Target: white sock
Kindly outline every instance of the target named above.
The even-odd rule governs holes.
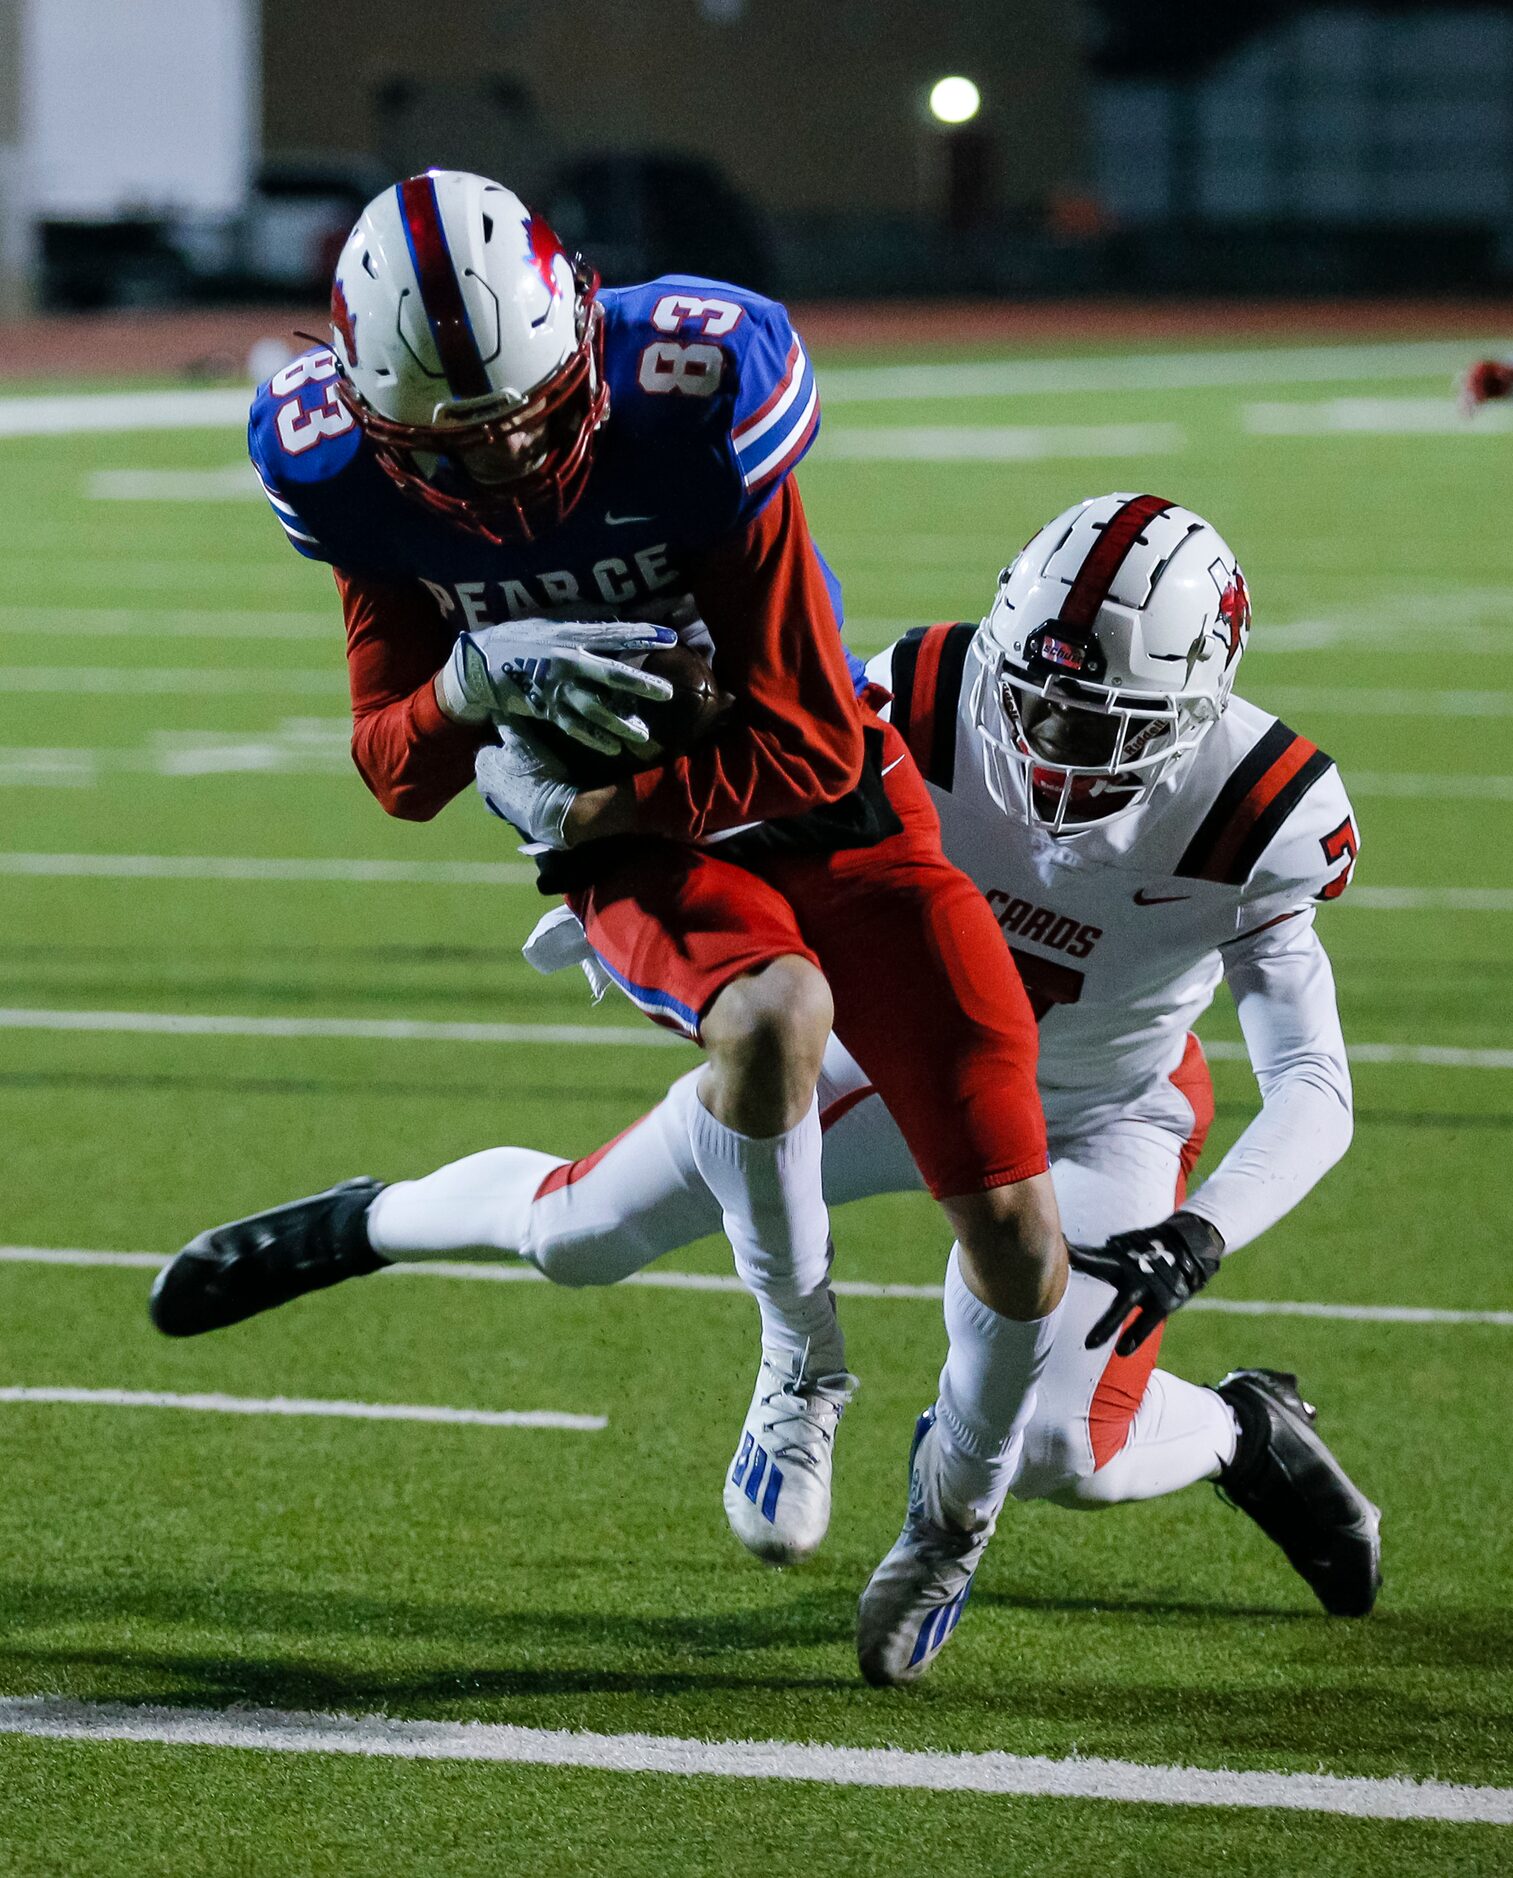
[[[523,1241],[530,1204],[545,1175],[562,1162],[561,1158],[525,1148],[506,1146],[481,1151],[445,1166],[422,1179],[397,1182],[384,1188],[370,1207],[367,1218],[368,1238],[374,1250],[390,1261],[404,1262],[470,1253],[487,1258],[501,1251],[518,1251]]]
[[[946,1274],[944,1308],[949,1347],[941,1377],[937,1413],[935,1486],[940,1507],[926,1506],[932,1516],[969,1530],[980,1530],[996,1518],[1017,1465],[1024,1431],[1035,1406],[1036,1386],[1052,1346],[1062,1304],[1040,1319],[1023,1321],[1003,1317],[973,1295],[961,1274],[959,1248],[953,1246]]]
[[[689,1138],[696,1167],[720,1205],[739,1275],[756,1297],[761,1311],[763,1353],[786,1369],[796,1356],[806,1360],[806,1372],[812,1376],[844,1370],[844,1345],[828,1284],[831,1253],[821,1179],[822,1141],[816,1100],[796,1127],[774,1138],[749,1138],[724,1125],[696,1098],[689,1106]]]
[[[1163,1496],[1202,1480],[1215,1478],[1234,1457],[1239,1428],[1228,1403],[1213,1390],[1195,1385],[1158,1369],[1151,1374],[1124,1448],[1092,1474],[1052,1496],[1060,1506],[1093,1508]]]

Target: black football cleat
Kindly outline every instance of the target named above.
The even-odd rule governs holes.
[[[1379,1510],[1359,1491],[1316,1431],[1316,1410],[1301,1398],[1294,1375],[1259,1369],[1232,1371],[1216,1387],[1235,1414],[1241,1428],[1235,1458],[1220,1474],[1218,1484],[1225,1497],[1251,1517],[1280,1548],[1331,1616],[1358,1617],[1371,1613],[1381,1583]]]
[[[387,1262],[370,1248],[365,1216],[384,1183],[357,1177],[317,1194],[200,1233],[160,1271],[151,1289],[148,1308],[152,1323],[167,1336],[185,1337],[225,1327],[311,1292],[382,1268]]]

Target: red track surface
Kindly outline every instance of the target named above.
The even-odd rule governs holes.
[[[906,351],[928,346],[1053,347],[1080,344],[1123,346],[1174,342],[1221,343],[1246,339],[1364,339],[1477,336],[1513,327],[1513,310],[1500,301],[1169,301],[1119,302],[1094,301],[831,304],[794,308],[796,321],[813,346],[865,346]],[[210,380],[241,377],[249,349],[261,337],[324,332],[325,317],[321,308],[272,307],[60,316],[0,325],[0,380],[146,375]]]

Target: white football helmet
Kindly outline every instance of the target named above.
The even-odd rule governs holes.
[[[1154,496],[1113,494],[1086,500],[1044,527],[1001,575],[996,599],[972,643],[978,665],[971,702],[983,747],[987,784],[999,806],[1057,835],[1069,835],[1131,812],[1150,800],[1163,778],[1192,752],[1226,707],[1251,622],[1248,589],[1235,557],[1216,530],[1194,512]]]
[[[497,539],[533,535],[561,520],[581,496],[591,465],[594,434],[607,415],[597,274],[566,252],[550,226],[501,185],[467,172],[433,170],[399,183],[369,203],[342,249],[333,280],[331,315],[340,396],[375,446],[380,464],[406,494],[464,526]]]

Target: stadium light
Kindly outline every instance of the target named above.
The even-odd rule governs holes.
[[[980,109],[981,99],[979,89],[971,79],[960,76],[947,76],[939,79],[931,88],[928,100],[930,112],[938,122],[949,125],[963,124],[974,118]]]

